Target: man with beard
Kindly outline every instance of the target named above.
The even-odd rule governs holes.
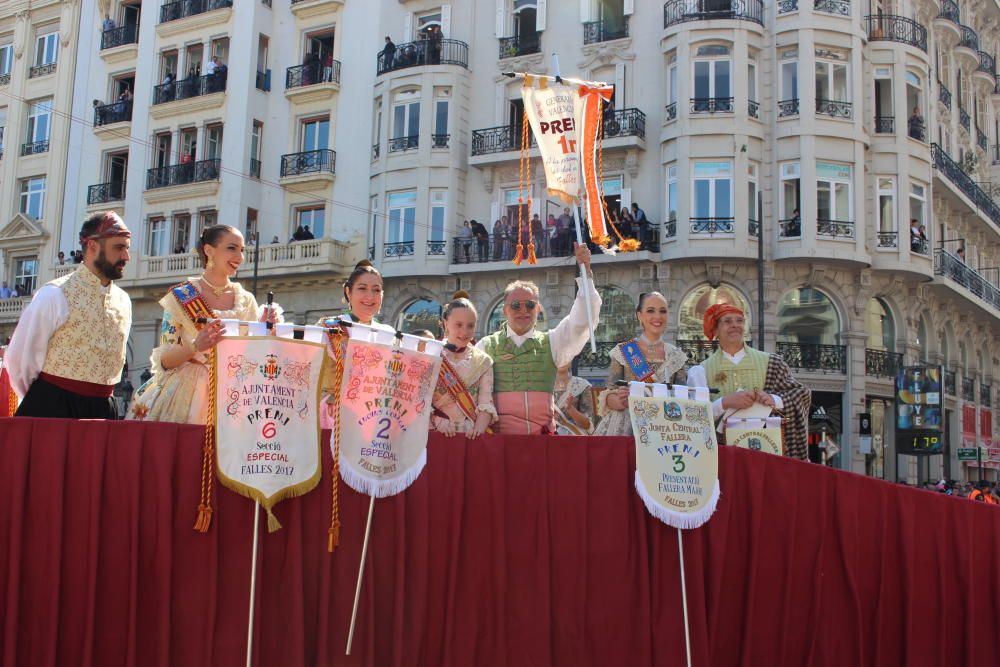
[[[79,236],[84,260],[75,272],[49,282],[39,290],[22,314],[5,357],[13,388],[23,399],[15,416],[113,419],[117,417],[112,397],[113,386],[120,380],[132,318],[130,297],[112,282],[121,278],[129,258],[130,232],[119,216],[111,211],[92,215],[84,222]]]

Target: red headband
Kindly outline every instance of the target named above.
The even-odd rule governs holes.
[[[80,238],[82,242],[90,240],[98,240],[115,237],[131,237],[131,233],[120,217],[114,211],[108,211],[104,215],[96,228],[92,234],[85,236],[81,233]]]
[[[703,323],[703,331],[705,335],[709,340],[713,340],[716,335],[716,330],[719,322],[725,315],[733,313],[741,315],[744,315],[744,311],[736,306],[724,303],[719,303],[711,306],[705,311]]]

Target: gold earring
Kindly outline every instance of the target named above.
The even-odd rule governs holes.
[[[214,260],[210,257],[209,257],[206,264],[206,269],[210,270],[214,269],[215,265]]]

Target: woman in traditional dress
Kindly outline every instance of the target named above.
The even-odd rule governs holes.
[[[493,402],[493,383],[492,360],[490,356],[473,345],[477,322],[477,312],[465,291],[459,291],[443,309],[442,320],[445,342],[441,373],[439,377],[432,402],[435,413],[431,421],[432,428],[448,436],[463,433],[472,439],[482,435],[498,417]]]
[[[556,433],[560,435],[588,435],[592,433],[596,424],[592,391],[590,382],[582,378],[572,375],[570,364],[557,368],[556,379],[553,394],[555,410]]]
[[[152,378],[139,388],[127,413],[126,419],[202,424],[207,424],[208,392],[208,362],[212,348],[218,343],[225,331],[221,319],[281,322],[280,307],[273,303],[270,307],[260,307],[252,294],[231,280],[243,262],[244,240],[240,231],[228,225],[214,225],[204,230],[197,244],[197,251],[204,267],[203,274],[172,287],[159,303],[164,309],[160,337],[160,345],[153,350],[151,357]],[[197,323],[198,318],[206,318],[208,323]]]
[[[657,291],[640,294],[636,315],[642,329],[640,336],[633,340],[618,344],[610,353],[611,362],[607,387],[598,397],[597,410],[600,421],[594,435],[632,435],[631,421],[628,412],[628,388],[614,385],[618,380],[679,384],[685,384],[687,377],[685,366],[689,360],[684,352],[662,340],[668,321],[668,306],[665,297]]]

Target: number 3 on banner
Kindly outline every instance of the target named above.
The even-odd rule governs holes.
[[[383,426],[378,432],[375,437],[378,439],[388,439],[389,429],[391,425],[391,421],[387,418],[381,418],[378,423]]]
[[[673,468],[673,472],[678,473],[683,473],[686,468],[686,464],[682,455],[674,454],[672,457],[674,465]]]

